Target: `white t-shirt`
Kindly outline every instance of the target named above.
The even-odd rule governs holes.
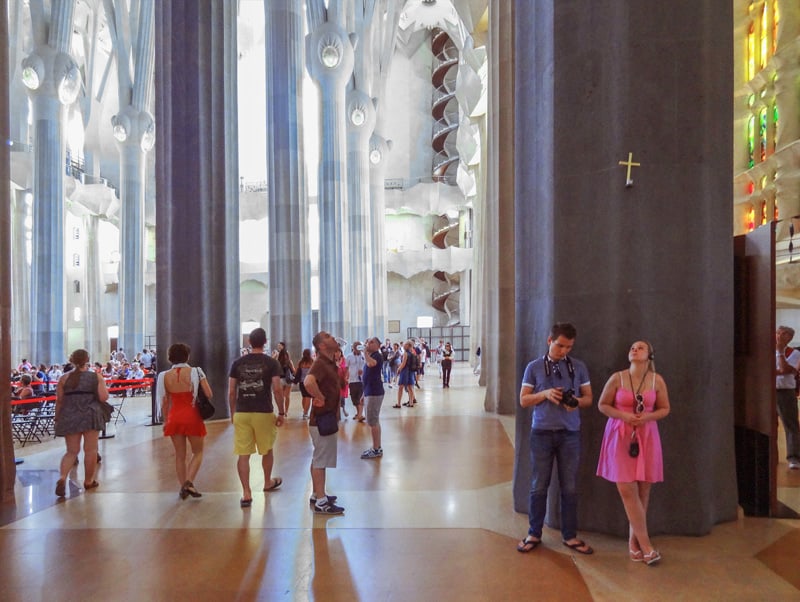
[[[778,374],[776,377],[776,389],[795,389],[796,383],[794,374]],[[786,360],[787,363],[797,370],[800,366],[800,351],[794,348]],[[781,352],[776,352],[776,369],[780,368],[780,360],[779,356]]]

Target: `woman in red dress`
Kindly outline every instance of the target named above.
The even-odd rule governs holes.
[[[192,368],[188,363],[190,349],[188,345],[181,343],[175,343],[168,348],[168,359],[172,365],[171,369],[159,375],[159,383],[158,390],[161,397],[161,412],[165,418],[164,435],[171,437],[175,452],[175,464],[177,477],[181,487],[179,495],[182,500],[189,496],[201,497],[193,483],[203,459],[203,446],[206,429],[203,421],[195,405],[198,388],[202,387],[207,397],[211,399],[212,391],[203,371],[199,368]],[[192,456],[187,465],[187,439],[192,451]]]

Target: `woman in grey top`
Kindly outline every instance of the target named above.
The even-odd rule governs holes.
[[[55,435],[65,437],[66,451],[60,463],[60,476],[56,488],[56,496],[63,497],[66,493],[66,480],[77,459],[83,438],[85,476],[84,488],[88,490],[98,486],[95,476],[97,464],[98,436],[105,425],[104,415],[99,403],[107,400],[109,396],[105,382],[102,377],[91,369],[88,352],[79,348],[71,354],[69,361],[75,367],[60,378],[56,390]]]

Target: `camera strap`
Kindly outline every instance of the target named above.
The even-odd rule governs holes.
[[[553,362],[549,357],[547,353],[543,357],[544,363],[545,375],[549,378],[551,374],[552,368],[551,366],[555,366],[558,362]],[[567,369],[569,377],[571,382],[574,383],[574,373],[575,375],[574,367],[568,355],[564,359]]]

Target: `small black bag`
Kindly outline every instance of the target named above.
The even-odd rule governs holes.
[[[639,456],[640,451],[638,439],[636,435],[635,429],[632,434],[628,452],[630,457],[635,458]]]
[[[215,413],[215,408],[205,393],[201,383],[199,381],[195,405],[202,419],[206,420],[212,417]],[[198,377],[202,380],[202,373],[198,373]]]
[[[102,416],[105,423],[109,423],[114,410],[114,407],[106,401],[102,401],[96,400],[102,413]]]
[[[328,412],[316,415],[316,423],[320,436],[327,436],[332,435],[338,432],[338,421],[337,412]]]

